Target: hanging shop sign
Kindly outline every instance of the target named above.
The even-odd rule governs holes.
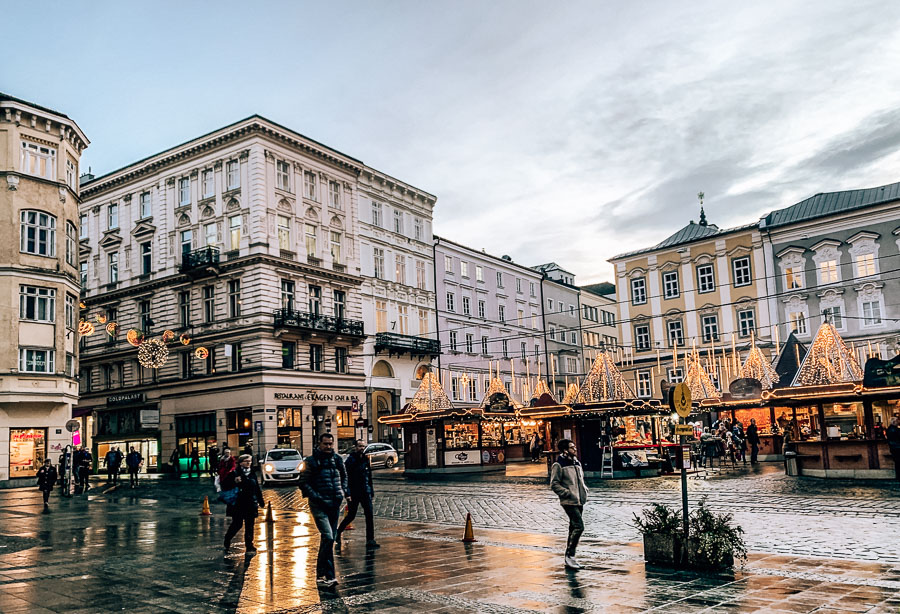
[[[900,385],[900,355],[888,360],[883,360],[871,358],[866,361],[863,382],[864,387],[871,388],[894,386]]]
[[[729,392],[734,399],[743,399],[760,398],[762,391],[762,384],[758,379],[752,378],[737,378],[730,383],[729,388]]]

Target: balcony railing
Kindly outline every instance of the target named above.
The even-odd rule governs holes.
[[[220,253],[218,248],[212,247],[206,247],[181,254],[182,260],[180,268],[181,272],[186,272],[207,267],[217,267],[220,261]]]
[[[325,333],[364,337],[364,325],[362,321],[334,317],[287,309],[279,309],[274,312],[274,324],[276,328],[293,328]]]
[[[440,354],[440,341],[436,339],[432,339],[415,336],[391,333],[377,333],[375,336],[375,352],[386,351],[390,353],[396,353],[409,352],[412,354],[429,355],[436,356]]]

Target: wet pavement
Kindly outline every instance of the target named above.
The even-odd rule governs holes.
[[[638,536],[629,522],[632,514],[651,501],[678,502],[679,482],[670,478],[594,483],[592,502],[586,508],[587,529],[578,554],[586,569],[569,573],[562,567],[565,517],[539,475],[449,482],[405,481],[395,472],[380,472],[376,482],[377,536],[382,548],[366,551],[361,516],[336,560],[340,585],[320,591],[315,584],[315,559],[318,537],[303,500],[287,485],[264,491],[276,510],[273,528],[257,524],[259,555],[245,558],[240,545],[225,557],[220,546],[228,523],[222,504],[212,503],[213,517],[199,516],[203,495],[213,493],[207,480],[160,480],[109,492],[101,481],[85,496],[61,500],[54,492],[51,514],[41,514],[40,493],[32,489],[0,491],[0,612],[499,612],[900,612],[900,488],[890,483],[860,484],[788,478],[769,465],[757,474],[740,471],[689,482],[692,499],[705,495],[711,508],[733,512],[746,531],[751,554],[748,564],[729,575],[707,575],[645,566]],[[473,513],[477,543],[461,544],[465,512]]]

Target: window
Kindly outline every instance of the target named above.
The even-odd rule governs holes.
[[[74,354],[66,352],[65,361],[65,374],[69,377],[75,378],[75,358]]]
[[[21,225],[20,252],[51,257],[56,257],[56,239],[55,235],[56,225],[56,218],[46,213],[32,210],[22,210],[21,215]]]
[[[189,253],[192,249],[192,230],[185,230],[181,232],[181,249],[182,255]]]
[[[341,187],[339,182],[335,181],[329,181],[329,202],[330,206],[337,209],[341,209]]]
[[[141,244],[141,275],[149,275],[152,271],[152,242],[145,242]]]
[[[820,283],[825,284],[839,282],[837,263],[836,260],[821,261],[819,265]]]
[[[281,160],[276,160],[276,188],[285,191],[290,191],[290,165],[287,161]]]
[[[468,264],[470,264],[466,261],[461,260],[460,263],[460,273],[462,277],[467,278],[469,277]]]
[[[711,292],[715,290],[714,267],[710,264],[705,264],[697,267],[698,292],[701,293]]]
[[[520,278],[516,278],[516,292],[521,294],[522,292],[522,279]]]
[[[631,279],[631,291],[632,303],[635,305],[647,303],[646,284],[645,278],[639,278]]]
[[[323,370],[323,346],[319,344],[309,344],[309,356],[310,370],[319,372]]]
[[[499,305],[498,308],[498,318],[501,323],[505,322],[505,305]]]
[[[857,257],[856,261],[857,267],[857,273],[858,277],[863,277],[877,274],[876,273],[875,260],[874,254],[865,254]]]
[[[475,377],[469,378],[468,388],[469,400],[473,402],[478,400],[477,397],[477,381]]]
[[[787,288],[793,289],[803,288],[802,277],[802,270],[797,269],[794,267],[787,267],[785,270],[785,283]]]
[[[681,320],[671,320],[666,323],[668,341],[669,347],[673,347],[677,346],[684,347],[683,325]]]
[[[419,308],[418,312],[419,318],[419,336],[426,336],[429,332],[429,315],[427,310],[423,308]]]
[[[26,173],[53,181],[56,181],[56,149],[54,148],[23,141],[20,160],[21,160],[21,170]]]
[[[734,285],[735,287],[744,286],[751,284],[752,280],[750,260],[749,256],[733,259],[732,262],[732,269]]]
[[[305,224],[305,238],[306,252],[308,257],[313,258],[317,258],[317,237],[315,225]]]
[[[527,343],[525,342],[520,342],[520,347],[521,357],[522,361],[527,360]]]
[[[399,254],[395,254],[395,282],[406,285],[406,260],[405,255]]]
[[[295,297],[295,285],[293,281],[283,279],[281,282],[281,306],[283,310],[293,311],[295,303],[294,301]]]
[[[382,227],[382,207],[381,203],[376,202],[372,201],[372,224],[378,227]]]
[[[375,300],[376,322],[376,332],[387,332],[388,328],[387,323],[387,310],[386,301],[382,300]]]
[[[89,224],[89,219],[87,214],[81,214],[79,220],[79,239],[83,239],[88,238],[89,234],[88,226]]]
[[[20,348],[19,353],[19,372],[45,373],[53,373],[55,370],[55,351],[51,349]]]
[[[76,234],[77,232],[74,224],[67,222],[66,225],[66,263],[73,267],[77,266],[78,255]]]
[[[426,289],[426,266],[425,262],[421,260],[416,260],[416,287],[419,289]]]
[[[476,281],[480,282],[484,282],[483,269],[483,267],[479,265],[476,265],[475,269],[476,275]]]
[[[317,201],[317,178],[314,172],[310,171],[304,171],[304,196],[308,199],[315,201]]]
[[[214,194],[214,171],[211,169],[205,169],[202,174],[202,192],[204,198],[211,198]]]
[[[457,331],[449,331],[449,345],[451,351],[458,351],[457,340]]]
[[[377,279],[384,279],[385,274],[384,250],[381,248],[373,248],[374,277]]]
[[[478,317],[482,319],[486,319],[485,305],[485,301],[481,300],[478,300]]]
[[[497,287],[499,288],[503,288],[503,274],[501,271],[497,271],[496,275],[497,281]]]
[[[181,327],[186,327],[190,325],[190,291],[183,291],[178,294],[179,315],[179,319]]]
[[[20,319],[41,322],[55,322],[55,304],[56,290],[51,288],[43,288],[24,285],[20,287]]]
[[[414,221],[414,238],[421,241],[423,236],[422,229],[422,219],[415,216]]]
[[[184,177],[179,180],[179,206],[189,205],[191,201],[190,188],[190,177]]]
[[[470,307],[470,297],[466,296],[462,296],[462,310],[464,315],[470,315],[471,312]]]
[[[570,334],[570,343],[575,344],[577,344],[577,332],[575,331],[571,331]]]
[[[409,328],[408,305],[398,305],[397,309],[398,311],[398,332],[403,335],[409,335]]]
[[[524,326],[526,321],[525,322],[524,310],[522,309],[518,309],[517,312],[517,316],[516,323],[520,325],[520,326]]]
[[[66,161],[66,183],[73,191],[78,192],[78,177],[77,168],[75,162],[67,158]]]
[[[242,216],[239,215],[229,217],[229,220],[230,250],[235,251],[240,250]]]
[[[215,291],[214,286],[205,286],[202,291],[203,297],[204,323],[211,323],[215,321]]]
[[[340,373],[347,373],[348,369],[348,349],[345,347],[335,347],[335,372]]]
[[[322,292],[321,287],[314,285],[310,285],[308,289],[308,311],[309,313],[317,316],[321,314],[321,302]]]
[[[455,312],[455,295],[450,292],[446,292],[446,305],[447,311],[451,312]]]
[[[393,229],[395,233],[399,234],[403,234],[403,212],[395,209],[393,217]]]
[[[466,353],[474,353],[474,336],[471,334],[466,334],[465,342],[466,346]]]
[[[717,315],[706,315],[701,317],[701,321],[702,337],[704,342],[711,342],[719,340],[718,323],[718,319]]]
[[[807,334],[807,327],[805,315],[803,312],[793,312],[789,314],[789,319],[792,331],[799,335],[803,335]]]
[[[336,319],[344,319],[346,314],[346,295],[344,291],[337,290],[333,290],[332,303],[333,301],[333,314]]]
[[[484,356],[489,354],[488,349],[489,337],[487,336],[482,336],[481,339],[481,352]]]
[[[547,299],[548,305],[548,312],[553,313],[554,313],[554,301],[551,297]]]
[[[228,283],[228,293],[229,313],[229,317],[234,318],[241,316],[241,284],[240,280],[230,280]]]
[[[445,254],[444,261],[444,267],[446,273],[453,273],[453,261],[451,256]]]
[[[330,232],[330,243],[332,263],[335,264],[342,264],[342,238],[340,233],[336,232]]]
[[[881,308],[880,301],[866,301],[862,302],[862,309],[864,321],[863,326],[876,326],[882,324],[881,313]]]
[[[638,351],[650,350],[650,329],[649,325],[636,325],[634,328],[635,342],[635,346]]]
[[[142,331],[149,335],[149,332],[153,324],[151,316],[151,305],[150,301],[140,301],[138,306],[139,318],[139,323],[141,331]]]
[[[118,279],[118,252],[108,254],[108,284],[113,284],[117,283]]]
[[[151,217],[152,213],[150,196],[150,192],[142,192],[139,196],[139,218],[143,219]]]
[[[679,383],[684,381],[684,372],[682,367],[676,368],[667,368],[667,376],[668,382],[672,384]]]
[[[70,294],[66,294],[65,301],[65,324],[68,329],[75,329],[76,315],[75,307],[76,301],[76,297]]]
[[[226,189],[230,190],[235,189],[240,187],[240,168],[238,160],[231,160],[226,163]]]
[[[823,309],[823,314],[828,322],[829,322],[837,329],[842,331],[843,327],[842,310],[841,306],[831,306]]]
[[[665,298],[674,298],[679,296],[680,292],[679,290],[678,275],[677,271],[663,273],[662,280],[663,278],[664,294]]]
[[[567,356],[566,359],[566,373],[576,373],[578,369],[577,364],[577,360],[575,357],[571,357]]]
[[[451,395],[453,400],[461,400],[460,391],[460,385],[459,376],[453,375],[451,378]]]
[[[242,347],[240,343],[231,345],[231,371],[240,371],[242,368]]]
[[[738,325],[738,329],[740,337],[750,337],[755,331],[755,313],[751,308],[746,310],[741,310],[737,312]]]
[[[502,343],[502,357],[504,358],[508,358],[509,356],[508,344],[508,340],[503,338]]]
[[[550,340],[556,340],[556,328],[552,323],[549,327],[549,336]]]
[[[535,298],[536,294],[536,284],[533,282],[529,282],[530,288],[530,296]]]

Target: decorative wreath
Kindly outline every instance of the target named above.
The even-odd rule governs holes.
[[[137,347],[141,345],[145,341],[145,336],[143,332],[137,329],[130,329],[127,333],[126,338],[128,342],[133,346]]]
[[[179,338],[181,343],[186,346],[190,344],[191,343],[191,339],[186,333],[182,333]]]
[[[150,368],[158,368],[164,365],[168,359],[169,353],[165,343],[157,339],[150,339],[140,344],[138,351],[138,360],[143,367]]]
[[[205,359],[209,356],[209,352],[207,348],[201,346],[196,348],[195,352],[195,356],[199,359]]]
[[[169,330],[165,330],[162,334],[161,338],[163,342],[168,343],[172,341],[175,337],[175,333],[173,331]]]

